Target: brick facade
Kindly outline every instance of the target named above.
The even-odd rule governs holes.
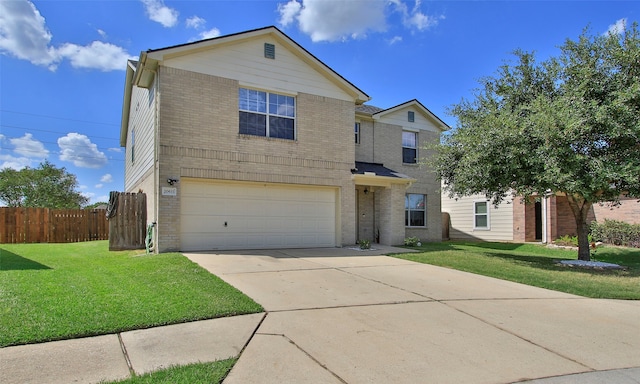
[[[355,243],[355,186],[351,178],[355,150],[352,141],[352,129],[354,122],[353,104],[345,101],[300,93],[296,98],[297,106],[296,128],[297,140],[288,140],[238,134],[238,81],[166,67],[160,67],[158,72],[160,97],[158,170],[160,182],[169,178],[198,178],[340,187],[341,241],[348,244]],[[178,196],[159,196],[158,248],[163,251],[178,250],[180,245],[179,231],[180,225],[180,184],[177,182]]]

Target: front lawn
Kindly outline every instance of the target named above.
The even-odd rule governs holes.
[[[144,250],[109,252],[107,240],[81,243],[59,244],[0,244],[0,347],[103,334],[197,320],[261,312],[262,307],[234,288],[178,253],[146,255]]]
[[[224,379],[235,363],[237,359],[228,359],[209,363],[199,363],[182,366],[175,366],[123,380],[110,382],[103,384],[182,384],[205,383],[220,383]]]
[[[532,244],[473,242],[443,242],[441,243],[425,243],[420,247],[414,247],[419,253],[398,254],[393,256],[413,261],[441,266],[535,286],[593,298],[629,299],[640,300],[640,249],[612,247],[601,247],[592,253],[592,260],[617,264],[625,267],[625,270],[606,270],[577,268],[556,265],[556,261],[562,259],[577,259],[577,251],[553,248]]]

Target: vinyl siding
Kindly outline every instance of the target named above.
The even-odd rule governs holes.
[[[488,204],[490,229],[486,230],[480,229],[474,229],[474,202],[480,200],[484,200],[484,195],[474,195],[460,198],[457,201],[446,196],[442,196],[442,212],[447,212],[450,216],[450,226],[449,235],[451,240],[473,240],[496,241],[513,241],[513,202],[511,198],[501,204],[496,208],[490,203]]]
[[[154,92],[154,87],[150,90],[139,88],[134,86],[132,92],[130,117],[129,118],[125,160],[125,191],[130,192],[137,192],[147,173],[152,169],[154,157],[153,153],[154,141],[154,115],[156,99],[155,94],[150,99],[150,92]],[[134,136],[132,132],[135,128],[135,149],[132,148],[132,140]],[[132,162],[132,150],[134,150],[134,157]],[[144,191],[148,193],[152,191]]]
[[[237,80],[241,86],[291,94],[295,95],[301,92],[347,101],[353,102],[353,98],[319,72],[315,70],[289,50],[277,40],[269,36],[257,39],[245,41],[183,56],[167,59],[163,62],[164,66],[210,75]],[[269,43],[275,45],[275,59],[268,59],[264,57],[264,43]]]

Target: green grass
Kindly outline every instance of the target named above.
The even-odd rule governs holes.
[[[251,299],[180,254],[174,253],[147,256],[143,250],[109,252],[107,241],[61,244],[0,244],[0,347],[111,333],[176,323],[259,312],[264,310]]]
[[[414,247],[419,253],[398,254],[393,256],[413,261],[446,267],[525,284],[593,298],[628,299],[640,300],[640,249],[612,247],[601,247],[592,253],[592,260],[618,264],[626,268],[622,270],[604,270],[566,267],[557,265],[557,259],[577,259],[577,251],[551,248],[542,245],[526,244],[474,242],[443,242],[441,243],[426,243],[419,247]]]
[[[109,382],[103,384],[182,384],[205,383],[221,383],[235,363],[237,359],[229,359],[208,363],[200,363],[182,366],[174,366],[161,370],[119,381]]]

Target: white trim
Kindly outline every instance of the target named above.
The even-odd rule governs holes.
[[[481,200],[473,200],[472,210],[473,230],[486,231],[487,231],[491,230],[490,211],[490,202],[485,199]],[[487,226],[485,227],[477,227],[476,224],[476,216],[478,215],[476,212],[476,203],[484,203],[486,204],[486,208]]]

